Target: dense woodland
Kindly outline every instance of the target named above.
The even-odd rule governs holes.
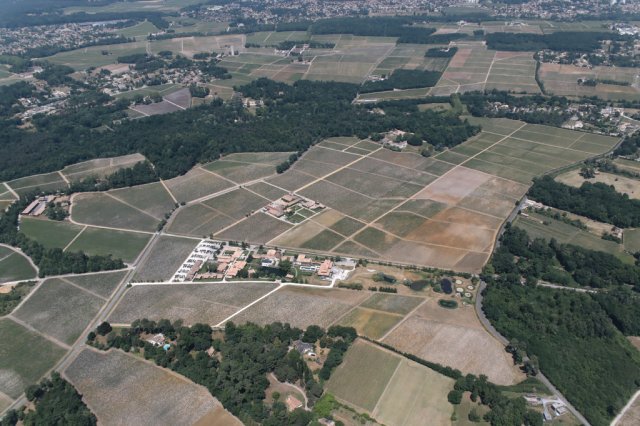
[[[64,252],[59,248],[47,248],[18,231],[19,219],[19,213],[34,199],[35,195],[24,197],[12,204],[0,218],[0,242],[19,248],[38,266],[40,277],[70,273],[76,274],[106,270],[122,269],[126,265],[119,259],[113,259],[109,256],[103,256],[97,255],[89,256],[81,252]]]
[[[512,274],[525,277],[531,283],[536,283],[540,279],[566,286],[583,286],[595,288],[618,287],[628,285],[635,286],[636,290],[640,291],[640,267],[624,263],[610,253],[592,250],[569,244],[560,244],[554,239],[548,241],[539,238],[532,240],[525,230],[508,225],[505,232],[501,238],[501,243],[494,253],[491,265],[497,274]]]
[[[621,228],[640,226],[640,200],[629,199],[628,195],[617,192],[614,187],[601,183],[584,182],[580,188],[572,187],[556,181],[551,176],[544,176],[534,180],[534,184],[530,189],[528,194],[530,198],[549,206],[580,215],[602,222],[609,223]]]
[[[110,102],[99,95],[87,96],[87,102],[79,103],[68,112],[58,116],[34,117],[34,128],[28,131],[18,128],[13,120],[0,121],[0,180],[8,180],[24,176],[61,169],[66,165],[93,158],[114,156],[140,152],[152,162],[159,177],[168,178],[188,172],[196,163],[217,159],[222,154],[251,151],[303,151],[324,138],[335,136],[357,136],[362,138],[397,128],[416,134],[437,148],[456,146],[480,130],[452,114],[432,111],[419,112],[416,104],[386,103],[384,115],[370,113],[370,107],[351,104],[358,91],[358,86],[344,83],[300,81],[291,86],[261,78],[239,89],[245,96],[264,100],[265,107],[258,109],[255,115],[248,112],[239,103],[215,101],[210,104],[170,114],[130,121],[124,120],[121,125],[111,124],[112,131],[96,131],[96,127],[122,118],[127,101]]]
[[[579,52],[589,53],[600,48],[602,40],[625,40],[624,36],[609,32],[569,31],[561,31],[548,34],[514,33],[500,32],[485,35],[488,48],[496,50],[515,51],[536,51],[547,49],[558,51]]]
[[[288,324],[275,323],[262,327],[251,323],[236,326],[231,321],[224,326],[224,338],[220,335],[215,336],[209,325],[201,324],[186,327],[179,321],[172,323],[166,319],[155,322],[144,319],[135,321],[130,328],[115,333],[107,323],[100,325],[97,330],[89,335],[88,342],[101,349],[116,348],[135,353],[142,351],[145,358],[153,360],[157,365],[171,369],[206,387],[227,409],[246,423],[258,422],[267,426],[290,425],[307,425],[315,418],[315,413],[299,409],[289,413],[282,402],[276,402],[270,406],[264,404],[265,392],[269,385],[266,375],[273,372],[278,380],[299,384],[304,388],[311,407],[323,393],[323,382],[329,378],[333,369],[341,363],[344,354],[357,335],[354,329],[349,327],[333,326],[326,331],[318,326],[309,326],[305,332]],[[317,379],[297,350],[288,350],[293,341],[298,339],[316,343],[330,352],[322,368]],[[142,338],[143,334],[163,333],[172,343],[170,350],[153,346]],[[206,352],[211,346],[222,358],[208,356]],[[106,343],[101,341],[99,335],[106,336]]]
[[[516,339],[529,355],[536,358],[543,373],[594,426],[607,426],[640,385],[640,353],[632,347],[615,325],[606,309],[592,295],[581,293],[521,284],[519,274],[505,274],[497,278],[487,274],[483,277],[488,283],[483,302],[483,310],[497,330],[512,341]]]
[[[20,420],[24,426],[51,425],[93,426],[97,424],[97,418],[82,401],[82,397],[71,384],[62,378],[58,373],[54,371],[50,379],[45,379],[38,385],[31,385],[25,392],[28,400],[35,405],[33,409],[23,411],[9,410],[0,422],[0,426],[15,426]]]

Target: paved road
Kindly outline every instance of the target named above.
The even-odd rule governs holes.
[[[495,337],[495,338],[506,346],[510,342],[494,328],[486,317],[482,308],[482,302],[483,298],[482,293],[486,287],[486,283],[481,281],[476,297],[475,308],[478,318],[487,331]],[[585,417],[571,404],[568,401],[562,394],[546,377],[542,372],[538,372],[536,378],[540,381],[565,404],[571,413],[585,426],[591,426]],[[525,356],[525,361],[528,360]]]

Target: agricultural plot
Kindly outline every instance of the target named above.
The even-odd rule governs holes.
[[[79,181],[88,177],[96,177],[101,178],[109,175],[121,169],[133,167],[136,163],[145,161],[145,157],[140,154],[133,154],[117,157],[101,158],[78,163],[64,167],[61,172],[69,181]]]
[[[116,57],[139,53],[145,53],[145,47],[146,41],[135,41],[137,42],[99,46],[94,46],[58,53],[45,59],[51,63],[70,66],[78,71],[87,69],[92,66],[99,67],[118,62]],[[103,55],[103,50],[109,53]]]
[[[231,154],[221,159],[205,165],[202,167],[238,184],[242,184],[269,176],[275,174],[275,166],[283,162],[293,153],[284,151],[283,153],[245,153]]]
[[[111,350],[105,353],[90,349],[84,349],[65,371],[64,375],[82,395],[88,406],[102,424],[178,424],[191,425],[208,415],[212,424],[241,424],[230,422],[229,418],[234,419],[204,387],[196,384],[182,376],[118,350]]]
[[[39,219],[27,216],[23,216],[20,220],[20,231],[30,238],[38,242],[47,248],[65,248],[78,234],[84,227],[67,222]]]
[[[613,186],[616,190],[616,191],[627,195],[633,199],[640,199],[640,180],[633,179],[625,176],[601,172],[598,173],[594,178],[584,179],[580,174],[580,170],[576,169],[577,170],[571,170],[556,177],[555,180],[564,184],[579,188],[584,182],[597,183],[603,183],[609,186]]]
[[[45,280],[45,282],[12,314],[17,318],[23,321],[39,331],[69,345],[75,342],[104,303],[104,299],[63,279],[54,279]]]
[[[59,172],[53,172],[51,173],[43,174],[26,177],[13,180],[5,183],[21,196],[28,193],[38,190],[39,191],[54,191],[68,188],[68,184],[64,180],[62,176]]]
[[[263,243],[272,240],[293,226],[266,214],[262,213],[256,213],[244,220],[215,234],[215,237],[224,240],[241,241],[251,243]]]
[[[123,271],[109,272],[105,273],[87,274],[72,276],[65,278],[67,280],[98,295],[106,298],[110,296],[118,285],[125,277],[129,271]]]
[[[155,103],[147,104],[142,104],[129,107],[134,111],[145,116],[149,116],[165,114],[171,113],[183,110],[181,107],[165,100]]]
[[[168,192],[160,182],[153,183],[109,191],[109,194],[122,202],[132,205],[141,210],[151,215],[157,219],[163,219],[165,214],[169,212],[175,207],[175,203]]]
[[[459,44],[458,50],[450,62],[437,85],[430,91],[430,95],[447,95],[453,93],[461,93],[469,91],[491,89],[507,90],[519,92],[541,93],[535,78],[536,63],[531,52],[505,52],[489,50],[482,44]]]
[[[237,220],[226,215],[203,203],[198,203],[181,208],[170,221],[167,230],[172,233],[182,235],[199,237],[213,234],[233,224]]]
[[[347,353],[343,362],[335,371],[328,383],[328,390],[339,399],[369,412],[375,418],[385,424],[422,425],[428,418],[430,424],[448,424],[453,406],[447,401],[447,394],[453,387],[454,381],[414,362],[404,359],[397,355],[357,339]]]
[[[10,397],[15,398],[19,397],[26,387],[37,382],[65,353],[64,349],[36,333],[29,330],[8,318],[1,318],[0,323],[0,362],[0,391]]]
[[[9,282],[30,279],[36,277],[37,273],[29,261],[21,252],[15,251],[5,247],[0,247],[0,282]]]
[[[358,307],[353,310],[348,312],[345,316],[340,319],[338,323],[341,325],[355,328],[359,335],[363,335],[373,339],[379,339],[385,335],[390,329],[402,320],[401,316]]]
[[[83,193],[74,195],[72,203],[71,216],[74,222],[102,227],[142,231],[151,232],[155,231],[160,220],[146,212],[130,204],[126,204],[118,199],[106,193]]]
[[[514,225],[527,231],[531,238],[543,238],[550,241],[554,237],[558,242],[577,245],[588,249],[607,252],[617,257],[624,262],[631,264],[634,262],[634,258],[624,250],[635,246],[634,232],[630,230],[624,232],[624,245],[618,244],[612,241],[604,240],[597,235],[549,217],[530,212],[528,217],[519,215],[514,222]]]
[[[140,281],[161,281],[168,280],[175,272],[197,245],[199,241],[195,239],[191,239],[167,236],[164,235],[157,238],[141,265],[137,269],[133,280]]]
[[[233,186],[233,183],[221,177],[197,167],[188,172],[184,175],[165,181],[167,187],[175,199],[181,202],[190,202],[200,198],[208,196]]]
[[[183,319],[186,325],[197,323],[204,323],[216,325],[242,308],[277,287],[275,284],[263,282],[235,282],[223,284],[156,285],[146,285],[134,286],[127,291],[122,299],[110,316],[109,321],[115,324],[129,324],[137,319],[144,318],[155,320],[166,318],[173,320]]]
[[[116,259],[121,259],[125,262],[130,263],[134,261],[150,240],[151,235],[147,234],[87,227],[66,249],[66,251],[75,252],[82,251],[89,255],[110,255]]]
[[[263,325],[278,321],[285,323],[287,322],[296,327],[305,328],[310,325],[316,324],[325,327],[329,326],[335,319],[342,315],[368,297],[366,293],[347,290],[333,289],[319,289],[287,286],[280,289],[236,316],[231,320],[237,323],[253,322]]]
[[[634,68],[596,66],[592,68],[586,68],[569,65],[542,63],[539,72],[539,76],[543,83],[546,91],[556,95],[574,97],[595,96],[607,100],[640,100],[640,90],[637,85],[638,75],[638,70]],[[578,79],[587,80],[612,80],[621,84],[605,84],[599,83],[595,86],[578,85]]]
[[[464,305],[454,310],[448,310],[439,306],[436,299],[429,299],[382,340],[387,344],[404,352],[410,353],[427,360],[459,369],[464,373],[485,374],[494,384],[509,385],[520,382],[524,376],[513,363],[511,356],[505,351],[503,346],[486,331],[479,321],[472,306]]]

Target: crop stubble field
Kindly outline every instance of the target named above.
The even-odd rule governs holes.
[[[87,404],[102,424],[194,424],[206,416],[212,424],[235,425],[242,424],[222,408],[221,404],[203,387],[195,384],[182,376],[117,350],[111,350],[105,353],[90,349],[84,349],[65,371],[64,375],[82,395]]]

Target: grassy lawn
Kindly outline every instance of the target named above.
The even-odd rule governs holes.
[[[10,319],[0,319],[0,365],[0,391],[14,398],[18,397],[27,386],[37,382],[44,373],[48,371],[65,352],[62,348],[19,325]]]
[[[44,220],[25,216],[21,218],[20,231],[29,237],[38,242],[47,248],[65,248],[84,227],[76,225],[69,222]]]

